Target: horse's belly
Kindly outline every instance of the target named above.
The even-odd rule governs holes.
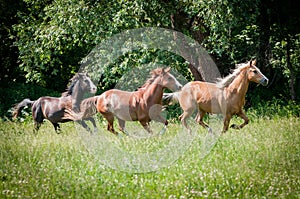
[[[202,102],[198,103],[199,109],[200,109],[206,112],[216,114],[224,114],[226,111],[226,104],[222,103],[222,101],[216,100],[211,100],[207,102]]]
[[[130,118],[132,117],[128,114],[115,114],[116,117],[122,120],[127,121],[136,121],[132,118]]]
[[[122,108],[113,110],[112,112],[116,117],[125,121],[136,121],[137,119],[136,114],[130,112],[129,107],[124,107]]]
[[[52,122],[55,123],[59,122],[63,122],[63,121],[62,117],[64,116],[64,112],[62,111],[57,111],[55,112],[50,112],[48,113],[46,118]]]

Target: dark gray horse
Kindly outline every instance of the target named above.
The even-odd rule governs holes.
[[[13,115],[14,120],[19,115],[24,107],[27,106],[32,108],[32,115],[34,122],[35,130],[38,130],[44,119],[48,120],[52,123],[54,127],[56,132],[60,129],[59,122],[62,123],[67,122],[73,120],[67,119],[63,119],[66,113],[63,111],[67,108],[80,111],[80,104],[83,99],[85,93],[96,93],[97,88],[86,73],[77,73],[71,80],[70,86],[68,87],[66,92],[62,93],[62,97],[53,97],[45,96],[33,101],[27,98],[22,101],[14,106]],[[94,131],[96,131],[96,124],[94,119],[91,117],[84,119],[91,121],[94,127]],[[83,127],[90,131],[89,127],[88,127],[84,121],[79,121]]]

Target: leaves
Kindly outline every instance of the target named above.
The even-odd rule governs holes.
[[[102,42],[111,37],[126,30],[147,27],[164,27],[170,29],[175,29],[197,40],[218,62],[218,66],[222,73],[226,73],[234,64],[245,61],[259,53],[260,46],[267,45],[272,49],[272,59],[276,58],[276,63],[281,62],[281,65],[273,65],[273,67],[283,70],[286,63],[284,51],[278,47],[283,47],[286,36],[290,33],[293,42],[300,41],[294,33],[296,28],[292,27],[294,23],[286,23],[282,25],[273,20],[274,24],[270,24],[270,38],[265,39],[269,44],[262,42],[260,38],[264,36],[265,28],[259,26],[261,12],[262,2],[257,0],[244,1],[232,0],[199,0],[191,1],[181,0],[163,1],[159,0],[147,1],[138,0],[128,1],[116,0],[112,1],[108,0],[99,1],[95,0],[48,0],[38,1],[24,0],[23,9],[19,9],[17,16],[18,21],[14,26],[11,38],[15,38],[15,44],[18,48],[19,54],[19,69],[25,73],[28,82],[38,82],[42,85],[58,90],[64,87],[69,78],[79,69],[81,61],[90,53],[92,49]],[[166,54],[160,54],[152,53],[160,49],[145,51],[141,48],[139,52],[126,52],[111,65],[115,74],[120,74],[128,68],[155,61],[176,65],[179,70],[187,71],[185,61],[175,58],[170,62]],[[104,70],[104,75],[111,78],[103,79],[105,85],[102,89],[107,89],[114,84],[119,76],[111,76],[110,70]],[[295,69],[298,64],[297,46],[295,42],[291,49],[291,60]],[[275,0],[266,16],[276,19],[276,3],[281,3]],[[191,73],[183,72],[189,78]],[[116,43],[112,45],[117,48],[120,44]],[[102,68],[102,64],[94,67]],[[288,12],[288,6],[283,10]],[[114,57],[113,50],[110,57]],[[54,79],[57,83],[53,84]]]

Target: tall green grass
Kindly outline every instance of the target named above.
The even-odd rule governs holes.
[[[33,123],[28,121],[22,123],[5,121],[0,123],[0,198],[300,198],[300,122],[298,117],[288,117],[260,118],[251,116],[251,123],[239,131],[232,130],[220,136],[216,144],[207,155],[203,158],[202,154],[203,146],[201,135],[206,135],[205,131],[199,130],[196,137],[188,148],[179,159],[168,166],[152,172],[138,173],[127,172],[113,169],[99,161],[94,154],[90,152],[82,141],[82,134],[78,133],[78,129],[71,123],[62,124],[62,133],[57,135],[49,122],[45,122],[38,133],[33,133]],[[125,151],[136,147],[140,149],[147,148],[151,151],[156,149],[175,135],[181,125],[175,123],[170,125],[169,130],[162,136],[145,139],[135,139],[126,137],[118,138],[101,129],[99,133],[103,135],[111,141],[121,145]],[[233,119],[233,122],[240,122],[240,119]]]

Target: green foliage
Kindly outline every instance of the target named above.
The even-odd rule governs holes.
[[[170,52],[164,50],[152,49],[147,49],[145,50],[137,50],[129,53],[122,56],[117,60],[113,63],[106,67],[101,78],[100,83],[100,93],[109,89],[113,87],[118,83],[124,81],[127,86],[126,90],[133,91],[144,84],[146,80],[150,77],[150,71],[154,69],[156,65],[164,67],[169,66],[172,68],[171,73],[177,72],[178,74],[188,79],[188,80],[192,80],[191,74],[184,59],[180,56]],[[129,78],[133,78],[127,81],[120,79],[129,75],[125,73],[129,73],[132,75]],[[180,76],[175,77],[180,81]],[[132,74],[132,70],[137,72]],[[136,79],[134,84],[134,76]]]
[[[298,12],[293,6],[293,2],[283,3],[279,0],[271,1],[263,1],[253,0],[247,1],[211,0],[191,1],[181,0],[163,1],[159,0],[149,1],[136,0],[130,1],[66,0],[46,0],[40,1],[24,0],[12,3],[3,2],[2,6],[1,15],[3,22],[1,22],[1,57],[2,71],[0,76],[1,87],[6,86],[1,82],[31,82],[43,87],[58,91],[65,87],[69,79],[78,71],[81,61],[100,43],[125,30],[146,27],[161,27],[178,30],[198,41],[210,54],[216,62],[221,73],[224,77],[235,64],[248,60],[254,56],[259,58],[265,56],[267,60],[258,63],[270,80],[270,86],[268,90],[260,91],[254,94],[265,100],[270,100],[270,96],[280,97],[287,101],[290,97],[290,78],[292,74],[291,69],[287,67],[286,44],[290,45],[290,59],[295,78],[296,95],[300,91],[299,80],[299,33],[297,23],[299,21]],[[112,60],[108,67],[102,65],[98,66],[103,70],[99,87],[100,92],[112,88],[123,74],[134,68],[140,68],[144,65],[152,62],[172,66],[188,80],[193,80],[184,59],[162,49],[137,49],[121,55],[117,60]],[[268,12],[264,12],[264,7],[268,7]],[[265,45],[267,49],[260,47]],[[261,37],[266,37],[263,41]],[[267,50],[267,52],[258,50]]]
[[[271,63],[274,70],[276,69],[280,70],[280,71],[288,83],[291,78],[291,71],[288,69],[287,64],[287,57],[285,56],[287,52],[287,43],[286,38],[281,40],[280,38],[276,37],[272,37],[271,40],[271,44],[273,47],[273,56],[271,60]],[[297,74],[300,74],[300,69],[299,65],[300,61],[300,34],[296,34],[296,35],[291,37],[291,49],[289,49],[291,55],[290,59],[294,72],[296,75],[296,77],[300,75]]]
[[[289,101],[288,103],[284,101],[279,99],[273,98],[273,100],[258,103],[258,104],[253,105],[253,107],[249,108],[247,111],[250,116],[251,117],[255,119],[264,118],[279,118],[288,117],[286,118],[295,117],[300,117],[300,104],[295,102],[296,101]]]
[[[168,13],[158,16],[156,11],[163,10],[162,5],[156,1],[151,1],[151,3],[147,3],[143,1],[124,1],[120,2],[114,1],[82,1],[70,0],[66,1],[62,1],[42,2],[38,3],[30,1],[26,1],[29,8],[28,12],[18,14],[22,22],[14,26],[18,39],[16,43],[19,49],[21,62],[20,67],[26,74],[27,81],[39,82],[43,86],[47,85],[52,86],[49,82],[58,76],[65,80],[78,70],[78,64],[87,54],[91,49],[97,45],[107,37],[126,29],[137,28],[147,26],[164,26],[168,24],[166,17],[168,17]]]
[[[242,3],[235,1],[231,2],[225,1],[212,0],[189,3],[185,1],[172,2],[168,3],[157,1],[146,2],[137,0],[135,1],[123,1],[119,2],[113,1],[102,2],[94,1],[77,1],[69,0],[67,1],[59,1],[39,3],[26,2],[32,7],[36,8],[24,14],[18,13],[23,22],[15,26],[19,39],[16,43],[20,51],[21,67],[25,72],[28,81],[40,81],[40,85],[45,85],[56,76],[60,76],[63,79],[69,78],[78,68],[78,63],[91,49],[104,40],[109,37],[124,30],[143,27],[159,26],[166,27],[170,27],[171,23],[170,16],[178,10],[183,9],[189,16],[198,18],[193,25],[191,30],[180,30],[186,34],[192,35],[193,30],[198,30],[202,27],[201,31],[209,34],[202,42],[202,45],[211,53],[219,57],[230,57],[232,64],[233,60],[237,62],[255,52],[248,49],[255,49],[254,42],[257,37],[257,28],[254,24],[257,11],[256,1],[249,1]],[[122,69],[136,52],[133,52],[128,54],[122,63],[119,61],[113,66],[117,71]],[[151,56],[151,60],[155,59],[156,54],[141,51],[139,56],[146,57]],[[104,84],[113,85],[118,76],[111,78],[106,78]],[[106,70],[105,75],[111,75]],[[244,9],[244,12],[239,12],[240,9]],[[244,48],[245,44],[250,47]],[[168,58],[164,55],[163,59]],[[183,69],[184,65],[179,68]]]
[[[190,2],[186,1],[179,1],[180,3],[177,7],[183,6],[185,11],[191,16],[197,17],[192,27],[192,30],[201,30],[202,33],[206,33],[209,35],[202,40],[202,45],[212,54],[219,58],[228,57],[232,63],[233,59],[238,62],[245,59],[247,57],[255,55],[256,40],[258,35],[257,28],[254,24],[256,23],[258,10],[258,1],[256,0],[241,2],[236,0],[232,1],[208,0],[194,1]]]
[[[35,100],[42,96],[50,96],[57,97],[61,94],[57,92],[34,84],[27,84],[15,83],[9,85],[9,89],[4,88],[0,87],[0,93],[3,93],[0,97],[0,114],[2,117],[5,116],[9,118],[11,118],[11,109],[14,105],[14,104],[18,103],[24,99],[26,98],[30,98],[31,100]],[[32,110],[28,110],[29,113]]]

